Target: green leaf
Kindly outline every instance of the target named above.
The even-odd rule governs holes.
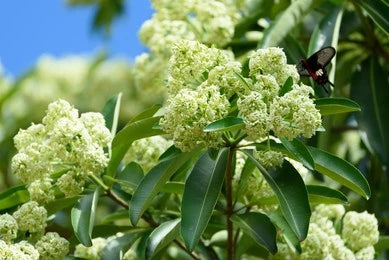
[[[103,260],[121,259],[121,252],[123,256],[126,252],[139,237],[141,233],[139,232],[131,232],[133,233],[128,233],[110,240],[101,252],[101,256],[100,259]]]
[[[291,90],[292,90],[293,83],[293,79],[290,75],[285,82],[284,84],[279,91],[279,96],[283,96],[284,95]]]
[[[155,114],[162,106],[160,104],[156,104],[137,115],[133,118],[130,120],[128,124],[144,119],[149,118],[155,115]]]
[[[266,215],[256,212],[249,212],[244,214],[239,215],[235,215],[230,219],[248,235],[252,238],[259,244],[265,247],[273,254],[277,253],[276,236],[276,230],[274,226]]]
[[[0,210],[2,210],[10,208],[26,202],[30,200],[30,197],[28,192],[26,189],[25,185],[19,185],[21,186],[16,186],[9,189],[1,193],[0,194]]]
[[[163,132],[159,130],[152,129],[152,126],[159,121],[161,117],[150,117],[148,118],[142,119],[134,122],[128,125],[118,132],[112,142],[112,146],[115,147],[122,145],[131,143],[135,140],[155,135],[162,134]]]
[[[336,156],[324,151],[317,148],[312,147],[308,147],[309,150],[314,159],[315,163],[315,169],[321,173],[333,179],[361,195],[367,199],[370,197],[371,193],[369,185],[366,179],[358,169],[348,162]]]
[[[259,0],[252,2],[254,3],[249,9],[248,15],[243,18],[235,27],[234,34],[234,38],[240,38],[249,30],[258,26],[257,23],[260,18],[266,16],[266,12],[271,8],[274,3],[270,0]]]
[[[143,171],[140,165],[135,162],[131,162],[117,175],[117,179],[121,185],[124,185],[131,188],[135,190],[141,181],[143,179],[144,175]]]
[[[106,127],[111,130],[112,135],[115,135],[116,133],[119,116],[122,93],[118,93],[120,94],[116,95],[110,99],[108,101],[105,105],[102,111],[103,116],[104,116]]]
[[[331,178],[363,196],[366,198],[369,198],[371,193],[370,188],[366,179],[358,169],[348,162],[336,156],[324,151],[317,148],[311,147],[307,147],[315,163],[315,170]],[[273,141],[271,143],[271,148],[272,150],[284,153],[287,156],[293,159],[298,160],[295,156],[284,148],[281,144],[278,144]],[[259,149],[267,149],[267,143],[262,143],[254,145]]]
[[[361,112],[356,115],[359,130],[365,133],[367,137],[363,139],[372,154],[377,154],[380,160],[387,165],[389,164],[389,121],[388,117],[389,113],[389,106],[385,105],[389,98],[388,83],[389,73],[381,68],[377,60],[372,58],[361,64],[361,70],[354,73],[351,83],[351,95],[352,99],[359,103],[361,107]]]
[[[146,242],[146,259],[150,259],[157,254],[160,250],[164,248],[179,236],[180,226],[181,219],[175,219],[173,220],[167,221],[161,224],[155,229],[153,231],[150,235]]]
[[[310,39],[308,50],[308,56],[312,55],[315,52],[323,48],[324,47],[331,46],[336,49],[338,44],[339,32],[341,22],[343,14],[343,10],[342,6],[334,6],[332,5],[329,9],[327,15],[323,17],[319,24],[316,25],[313,33]],[[328,74],[330,82],[334,82],[335,77],[335,73],[336,57],[331,60],[331,66],[330,70]]]
[[[159,157],[159,161],[165,160],[167,159],[171,159],[177,156],[182,153],[181,150],[176,147],[174,146],[176,145],[172,145]]]
[[[346,113],[350,112],[361,111],[360,106],[355,102],[349,99],[343,98],[319,98],[321,99],[316,99],[315,102],[316,108],[320,110],[321,115],[326,116],[326,115],[330,115],[342,113]]]
[[[365,0],[356,0],[355,2],[362,7],[377,25],[379,27],[388,35],[389,35],[389,22],[388,18],[389,10],[389,5],[386,3],[380,0],[369,1]]]
[[[100,190],[96,189],[94,193],[89,194],[78,200],[77,204],[72,208],[71,213],[71,221],[74,233],[77,238],[83,245],[88,247],[92,245],[91,237],[92,233],[95,216],[95,212],[99,196]]]
[[[305,51],[297,40],[289,34],[285,38],[280,45],[282,47],[286,54],[288,60],[287,60],[289,64],[298,64],[301,60],[303,58],[307,56]]]
[[[301,253],[301,248],[300,243],[297,237],[288,224],[286,220],[283,216],[280,210],[277,210],[272,213],[269,216],[271,220],[281,231],[281,235],[284,239],[290,248],[294,253]]]
[[[82,196],[74,196],[76,197],[64,198],[57,199],[53,201],[52,201],[45,205],[45,207],[47,211],[48,216],[49,216],[56,213],[61,210],[68,208],[74,205],[81,197]]]
[[[285,148],[297,158],[304,166],[310,170],[314,170],[315,166],[314,161],[308,149],[302,142],[297,139],[293,139],[292,141],[289,141],[285,138],[280,138],[281,141]]]
[[[108,175],[112,177],[115,176],[116,170],[128,149],[133,141],[144,138],[161,134],[164,133],[160,130],[156,130],[152,128],[154,124],[159,121],[160,117],[151,117],[134,122],[130,124],[124,128],[120,131],[118,133],[113,140],[112,147],[112,155],[108,165],[107,170]]]
[[[242,170],[241,175],[239,181],[238,189],[236,193],[236,197],[240,200],[244,193],[243,191],[245,191],[249,183],[250,177],[252,173],[256,166],[255,165],[252,161],[253,160],[246,160]]]
[[[101,223],[104,224],[108,224],[117,220],[127,220],[128,218],[128,210],[124,209],[122,210],[118,210],[113,213],[106,216],[102,219]]]
[[[380,236],[379,239],[378,243],[374,245],[375,251],[377,252],[386,251],[384,250],[389,250],[389,236]]]
[[[195,248],[209,221],[221,190],[227,165],[227,160],[229,152],[228,148],[224,148],[219,151],[217,158],[215,160],[211,158],[208,152],[204,152],[196,164],[186,182],[182,203],[182,216],[181,233],[187,248],[191,251]]]
[[[289,162],[285,160],[281,168],[279,168],[271,174],[256,160],[250,152],[244,151],[255,164],[262,174],[276,195],[278,199],[282,213],[290,226],[297,236],[300,241],[304,240],[307,235],[311,212],[309,204],[307,191],[304,183],[300,175]]]
[[[285,11],[280,14],[277,18],[264,32],[264,36],[260,42],[259,47],[265,48],[278,46],[289,33],[292,29],[296,27],[303,19],[314,7],[319,5],[324,0],[294,0]]]
[[[142,180],[139,184],[132,197],[130,204],[129,210],[131,223],[135,226],[139,219],[150,204],[152,200],[162,189],[165,184],[176,171],[187,161],[199,151],[196,150],[194,151],[180,154],[180,155],[170,160],[166,160],[161,162],[153,168],[150,171]]]
[[[330,188],[325,186],[313,185],[306,185],[309,195],[309,199],[310,203],[315,204],[343,204],[347,205],[348,204],[348,200],[346,196],[342,193],[339,191]]]
[[[185,183],[181,182],[175,182],[171,181],[173,182],[167,182],[163,187],[161,191],[164,192],[168,193],[183,194],[185,185]]]
[[[227,117],[213,122],[208,125],[204,128],[204,132],[220,132],[238,130],[244,128],[244,123],[242,118],[234,117]]]

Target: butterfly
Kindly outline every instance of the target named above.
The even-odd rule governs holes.
[[[334,84],[329,81],[327,72],[325,68],[330,62],[335,55],[336,51],[333,47],[329,46],[330,47],[325,47],[318,51],[312,55],[307,59],[302,59],[297,66],[298,73],[302,76],[312,77],[318,84],[323,85],[329,83],[332,87]],[[329,94],[326,88],[323,89]]]

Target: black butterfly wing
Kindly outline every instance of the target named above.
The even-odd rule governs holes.
[[[311,57],[309,57],[307,61],[310,66],[312,66],[313,71],[316,71],[317,69],[326,67],[330,62],[335,55],[336,53],[335,49],[333,47],[329,46],[322,49],[313,54]]]
[[[296,65],[297,70],[300,76],[310,76],[310,75],[308,71],[303,64],[302,60],[301,62]]]

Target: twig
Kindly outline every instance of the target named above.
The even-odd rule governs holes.
[[[226,172],[226,195],[227,205],[226,209],[227,225],[227,232],[228,236],[227,241],[228,242],[227,247],[227,259],[229,260],[233,260],[234,258],[235,250],[233,232],[233,224],[231,220],[231,216],[234,214],[233,210],[232,199],[232,173],[233,161],[234,149],[235,148],[231,147],[230,148],[228,156],[228,162]]]

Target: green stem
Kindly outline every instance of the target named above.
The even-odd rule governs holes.
[[[234,214],[232,202],[232,173],[233,163],[234,153],[235,151],[233,147],[230,147],[226,172],[226,197],[227,205],[226,209],[227,225],[227,232],[228,236],[227,241],[227,260],[233,260],[234,258],[235,252],[233,228],[233,224],[231,220],[232,215]]]

